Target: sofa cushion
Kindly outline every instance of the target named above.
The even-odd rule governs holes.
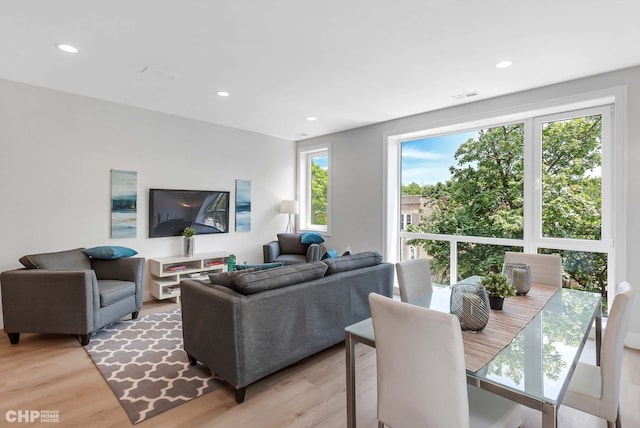
[[[232,287],[234,284],[237,277],[246,273],[261,270],[258,268],[250,268],[245,270],[231,271],[219,272],[213,273],[208,275],[211,284],[219,285],[227,287]]]
[[[285,254],[278,256],[276,259],[278,263],[282,263],[285,265],[290,265],[295,264],[306,263],[307,259],[306,255],[302,254]]]
[[[131,296],[134,296],[136,288],[135,282],[130,281],[112,280],[99,280],[98,285],[100,300],[100,306],[105,307]]]
[[[236,278],[233,288],[240,293],[246,295],[258,293],[264,291],[301,283],[306,282],[323,277],[327,269],[327,265],[321,262],[315,262],[313,263],[305,263],[286,266],[257,272],[246,273]]]
[[[327,264],[328,268],[326,274],[328,275],[346,271],[377,265],[382,262],[382,257],[377,251],[368,251],[370,252],[365,252],[348,255],[340,257],[323,260],[323,263]]]
[[[27,268],[34,269],[76,270],[91,269],[91,265],[89,257],[82,252],[83,248],[77,248],[77,249],[48,253],[43,253],[23,256],[18,260]]]
[[[106,260],[113,260],[125,257],[130,257],[139,253],[132,249],[126,247],[118,246],[99,246],[83,250],[84,254],[92,258]]]
[[[293,234],[281,233],[277,234],[280,250],[280,254],[301,254],[306,255],[308,246],[301,243],[301,234]]]

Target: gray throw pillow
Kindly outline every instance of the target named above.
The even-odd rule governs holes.
[[[340,257],[322,260],[324,261],[322,262],[328,265],[327,274],[328,275],[351,270],[378,265],[382,262],[382,257],[377,251],[369,251],[367,252],[358,253]]]
[[[43,253],[23,256],[19,260],[26,268],[33,269],[45,269],[68,270],[78,270],[91,269],[91,263],[89,257],[83,253],[84,247],[71,250],[48,253]]]
[[[239,293],[247,295],[310,281],[316,279],[322,278],[327,270],[327,266],[322,262],[316,262],[312,263],[304,263],[275,268],[258,272],[248,273],[242,275],[237,278],[233,287]]]

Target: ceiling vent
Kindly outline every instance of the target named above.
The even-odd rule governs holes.
[[[472,91],[466,93],[455,95],[452,97],[457,100],[465,99],[474,97],[478,95],[478,92],[476,91]]]
[[[153,68],[148,65],[141,70],[141,74],[146,77],[151,78],[155,80],[168,81],[172,81],[176,79],[176,76],[170,73],[157,69]]]

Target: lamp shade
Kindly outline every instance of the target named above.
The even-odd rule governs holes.
[[[298,201],[284,200],[281,203],[280,208],[280,212],[286,214],[298,214],[299,210]]]

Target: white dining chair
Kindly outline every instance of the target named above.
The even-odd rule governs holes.
[[[562,288],[562,258],[557,254],[550,255],[548,254],[537,254],[514,252],[505,252],[504,263],[524,263],[529,265],[533,283],[537,284],[557,286],[558,288]]]
[[[396,263],[396,271],[401,301],[407,303],[413,303],[421,300],[428,295],[432,294],[433,288],[430,267],[427,259],[423,258],[417,258]]]
[[[617,293],[611,306],[601,348],[601,366],[580,362],[577,365],[562,404],[606,420],[609,428],[622,426],[620,417],[619,402],[621,375],[620,371],[627,325],[635,292],[627,282],[621,282],[618,286]]]
[[[513,428],[518,427],[521,421],[521,410],[519,405],[489,392],[467,385],[463,344],[460,325],[456,316],[401,302],[371,292],[369,296],[375,339],[377,370],[377,389],[378,399],[377,410],[378,426],[382,428],[386,425],[395,428],[427,426],[432,427],[498,427]]]

